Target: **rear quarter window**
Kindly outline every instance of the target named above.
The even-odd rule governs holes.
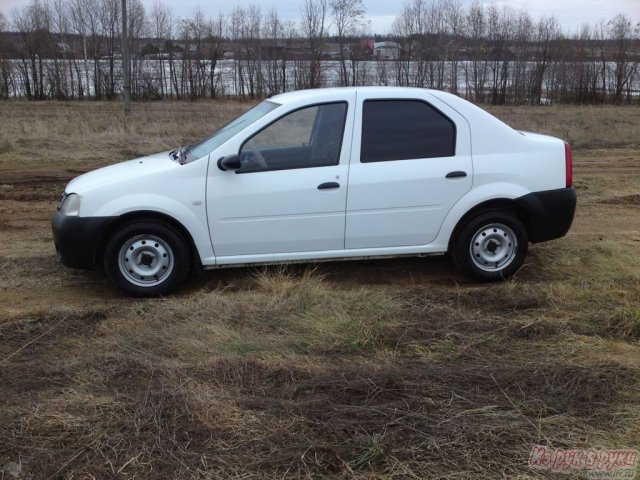
[[[456,130],[455,125],[451,120],[435,108],[422,100],[365,100],[363,108],[363,124],[361,150],[361,163],[373,162],[446,157],[455,155]]]

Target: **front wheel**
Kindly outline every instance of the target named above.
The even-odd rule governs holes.
[[[523,265],[528,249],[528,236],[525,228],[516,216],[507,212],[496,211],[482,213],[466,222],[460,229],[454,239],[452,250],[454,260],[459,269],[473,278],[482,281],[497,281],[510,277]]]
[[[126,224],[119,228],[113,235],[106,246],[104,258],[104,265],[105,271],[111,280],[123,290],[132,296],[157,296],[167,294],[176,288],[185,278],[189,270],[189,253],[186,241],[175,229],[165,224],[151,221],[140,221]]]

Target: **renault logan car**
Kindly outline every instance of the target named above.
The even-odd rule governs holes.
[[[572,183],[571,147],[560,139],[515,130],[466,100],[440,91],[389,87],[313,89],[277,95],[259,104],[197,144],[94,170],[70,181],[52,221],[57,252],[65,266],[87,268],[102,266],[109,277],[129,294],[145,296],[166,294],[180,285],[193,265],[209,268],[275,263],[450,253],[459,269],[478,281],[494,281],[511,276],[523,265],[529,242],[540,242],[565,236],[573,220],[576,198]]]

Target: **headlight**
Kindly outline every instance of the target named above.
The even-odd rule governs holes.
[[[74,193],[64,195],[62,202],[59,207],[59,211],[66,216],[78,216],[80,208],[81,201],[81,197]]]

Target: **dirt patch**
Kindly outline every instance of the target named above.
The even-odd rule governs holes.
[[[532,442],[541,433],[526,420],[555,415],[587,416],[604,413],[606,402],[620,402],[627,377],[636,373],[615,365],[587,368],[521,361],[502,366],[488,357],[484,362],[469,363],[465,361],[441,364],[405,359],[389,364],[379,364],[358,360],[347,362],[336,368],[312,368],[300,370],[292,367],[272,367],[261,362],[240,360],[213,366],[209,376],[204,372],[195,373],[201,381],[222,384],[225,392],[231,393],[237,406],[246,411],[260,413],[257,418],[275,427],[258,443],[244,443],[247,450],[239,460],[264,468],[274,468],[278,464],[267,452],[279,452],[278,461],[301,468],[297,463],[307,449],[319,448],[334,453],[315,465],[305,465],[310,472],[321,474],[330,471],[344,471],[345,463],[355,469],[387,465],[394,461],[409,462],[418,458],[422,462],[433,463],[442,451],[433,451],[428,445],[439,444],[454,464],[454,469],[474,469],[467,456],[453,454],[459,448],[471,449],[478,457],[473,461],[487,461],[497,452],[508,450],[518,443]],[[296,423],[295,431],[277,423],[276,418],[290,418]],[[479,437],[471,426],[484,425],[488,430]],[[242,437],[249,433],[239,430],[236,435]],[[361,457],[371,455],[368,462]]]
[[[430,474],[443,474],[453,469],[497,476],[506,469],[512,474],[526,474],[526,463],[511,464],[508,459],[517,452],[526,455],[528,446],[549,435],[583,433],[589,422],[578,425],[559,420],[569,414],[588,417],[605,415],[608,406],[620,400],[626,379],[639,373],[608,364],[590,369],[518,362],[508,366],[488,362],[472,365],[465,362],[437,364],[414,360],[377,364],[362,360],[317,367],[274,366],[257,360],[227,360],[197,369],[168,369],[134,357],[106,357],[89,363],[99,395],[93,399],[110,399],[97,410],[70,395],[65,399],[66,415],[75,420],[61,431],[63,417],[55,417],[52,408],[64,400],[53,390],[47,405],[38,411],[23,403],[18,408],[33,419],[16,432],[3,422],[0,432],[21,440],[0,450],[6,458],[23,457],[27,471],[47,477],[80,452],[74,473],[107,476],[111,464],[129,475],[162,478],[181,476],[193,461],[218,479],[231,474],[236,465],[272,478],[287,473],[296,477],[382,473],[398,462],[429,465]],[[50,387],[82,376],[76,363],[74,367],[34,370],[35,376]],[[553,423],[539,421],[547,416],[558,417]],[[38,439],[38,449],[29,449],[32,439]],[[443,454],[448,460],[446,466],[438,466]],[[460,448],[469,454],[459,456]]]
[[[16,172],[3,172],[3,180],[1,186],[7,185],[26,186],[36,187],[39,186],[53,184],[60,184],[65,182],[66,175],[62,178],[58,175],[45,176],[39,175],[33,175],[23,172],[18,173]]]
[[[13,170],[0,170],[2,176],[2,180],[0,184],[0,201],[37,202],[54,202],[59,200],[65,184],[72,178],[66,173],[51,172],[51,174],[43,175],[41,171],[35,172],[17,172]]]
[[[60,346],[60,339],[93,334],[96,328],[108,315],[108,310],[99,307],[94,309],[90,308],[84,311],[58,312],[48,312],[44,311],[15,317],[0,317],[0,352],[5,356],[13,355],[16,348],[20,348],[23,355],[29,355],[37,352],[42,353],[42,349],[47,349],[53,346]],[[42,338],[44,339],[40,342],[34,340]]]
[[[602,200],[600,203],[609,205],[640,206],[640,194],[631,194],[629,195],[620,196]]]
[[[28,202],[41,201],[54,202],[60,198],[60,192],[42,191],[35,190],[30,192],[20,191],[12,192],[0,191],[0,201],[6,200],[10,200],[22,202]]]
[[[28,225],[23,223],[16,222],[6,219],[0,219],[0,229],[7,231],[8,230],[27,230],[32,227]]]

